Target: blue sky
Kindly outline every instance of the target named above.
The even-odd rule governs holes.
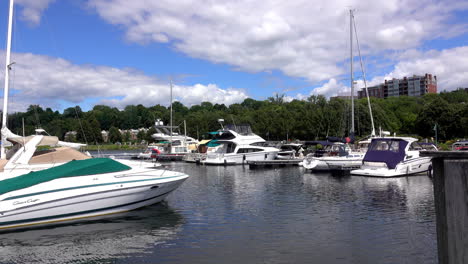
[[[468,19],[468,1],[390,0],[383,3],[372,1],[347,1],[337,0],[309,2],[305,1],[223,1],[75,0],[17,0],[15,6],[15,22],[12,61],[16,62],[12,74],[12,98],[8,108],[12,111],[23,111],[30,103],[61,110],[70,106],[79,105],[86,110],[99,103],[122,108],[129,104],[142,104],[148,106],[158,104],[169,105],[169,80],[173,79],[175,99],[189,106],[204,101],[228,104],[241,102],[248,97],[263,100],[277,93],[286,95],[287,99],[304,99],[313,94],[333,95],[349,93],[349,7],[353,6],[369,84],[377,84],[387,78],[400,78],[407,75],[430,73],[437,75],[439,90],[452,90],[458,87],[468,87]],[[8,4],[6,0],[0,2],[0,51],[1,79],[3,83]],[[355,57],[356,75],[359,79],[358,57]],[[358,81],[358,87],[362,87],[362,79]]]

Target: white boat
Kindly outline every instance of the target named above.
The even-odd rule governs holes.
[[[74,220],[123,212],[135,209],[159,202],[186,180],[188,175],[172,171],[142,168],[133,168],[108,158],[95,158],[83,160],[72,161],[63,165],[7,179],[0,181],[0,230],[7,229],[29,227],[33,225],[42,225]]]
[[[218,146],[214,152],[207,152],[205,159],[201,161],[202,164],[215,165],[227,165],[242,164],[248,161],[253,161],[274,160],[279,152],[279,149],[266,146],[266,141],[262,138],[252,132],[250,126],[245,125],[239,126],[229,125],[224,129],[219,130],[218,134],[212,142],[220,145]]]
[[[393,177],[404,176],[426,172],[432,169],[431,157],[420,157],[420,151],[424,149],[417,143],[417,139],[409,137],[387,137],[383,138],[373,138],[364,158],[363,163],[360,169],[350,171],[352,175],[356,175],[380,177]]]
[[[60,145],[57,137],[38,135],[23,137],[11,133],[6,126],[8,99],[8,79],[10,67],[10,50],[13,10],[14,2],[10,0],[6,64],[5,73],[5,84],[2,127],[2,137],[0,167],[1,171],[0,176],[0,229],[22,228],[38,225],[48,224],[122,212],[159,202],[186,180],[189,176],[183,173],[151,168],[146,165],[137,166],[134,162],[128,161],[129,166],[112,159],[104,158],[91,158],[70,147],[48,149],[43,151],[38,151],[38,147],[45,145],[50,146]],[[7,154],[5,147],[7,140],[14,144]]]
[[[361,152],[352,152],[349,145],[341,142],[329,142],[327,143],[322,143],[323,149],[318,152],[308,154],[302,163],[303,167],[306,169],[314,171],[342,170],[348,170],[352,169],[359,168],[361,164],[365,153]]]
[[[298,143],[285,143],[287,144],[283,144],[279,147],[280,151],[278,153],[276,158],[279,159],[283,160],[300,159],[300,160],[304,159],[303,153],[304,151],[302,144]]]

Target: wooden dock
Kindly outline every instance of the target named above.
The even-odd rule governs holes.
[[[468,152],[464,151],[423,151],[420,156],[432,157],[432,161],[434,172],[433,176],[434,190],[434,199],[436,212],[438,255],[439,264],[449,264],[468,263],[468,163]]]
[[[289,160],[275,160],[255,161],[247,161],[247,165],[248,164],[250,169],[265,168],[281,167],[292,166],[298,166],[301,161],[302,163],[302,160],[298,159],[291,159]]]

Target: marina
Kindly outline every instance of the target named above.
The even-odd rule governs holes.
[[[386,5],[362,2],[344,7],[343,3],[265,0],[260,4],[243,1],[227,1],[219,3],[103,0],[65,1],[6,1],[0,3],[6,30],[0,32],[6,48],[0,48],[3,94],[0,154],[0,264],[33,263],[289,263],[428,263],[451,264],[468,263],[468,65],[461,58],[468,57],[468,33],[461,30],[467,5],[447,5],[438,1]],[[360,71],[354,69],[358,60]]]
[[[174,171],[191,174],[185,183],[162,203],[112,217],[67,225],[10,233],[0,234],[0,263],[26,263],[47,261],[51,263],[80,263],[85,262],[110,263],[233,263],[437,263],[437,246],[433,191],[432,180],[425,175],[385,179],[353,176],[335,177],[328,173],[311,173],[298,166],[279,168],[272,170],[251,170],[246,166],[200,166],[193,163],[170,162],[163,165]]]

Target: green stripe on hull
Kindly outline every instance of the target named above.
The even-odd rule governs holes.
[[[128,181],[116,182],[99,184],[91,185],[86,185],[82,186],[65,188],[46,191],[33,193],[22,195],[14,196],[5,198],[3,201],[16,199],[21,198],[23,198],[31,196],[44,194],[57,192],[71,190],[86,188],[102,186],[118,184],[122,184],[140,182],[158,180],[173,178],[178,177],[180,176],[170,176],[172,177],[167,177],[155,179],[148,179],[140,180]]]

